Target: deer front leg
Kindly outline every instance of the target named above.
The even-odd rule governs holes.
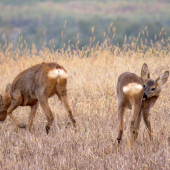
[[[144,111],[143,109],[143,118],[146,126],[148,130],[150,140],[152,140],[152,137],[151,132],[152,134],[151,126],[149,118],[149,109],[145,109]]]
[[[26,125],[18,122],[18,120],[12,115],[12,111],[19,106],[20,102],[20,100],[12,100],[12,102],[7,111],[7,113],[10,117],[17,125],[19,128],[26,128]]]
[[[31,107],[31,111],[29,119],[29,124],[28,122],[29,126],[29,131],[31,131],[32,123],[33,125],[33,120],[35,116],[36,111],[38,106],[38,103],[37,103],[32,106]]]

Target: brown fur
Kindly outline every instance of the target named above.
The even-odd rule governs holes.
[[[76,126],[76,122],[72,116],[72,112],[68,104],[67,97],[66,87],[67,83],[67,78],[63,78],[60,76],[56,78],[50,78],[48,75],[49,71],[56,69],[60,69],[66,71],[64,68],[56,63],[41,63],[43,64],[38,64],[31,67],[18,74],[14,80],[13,80],[12,84],[7,86],[5,92],[6,90],[5,96],[1,97],[0,108],[0,120],[3,121],[5,120],[7,115],[9,115],[17,125],[21,128],[25,128],[26,126],[22,124],[20,124],[12,114],[12,111],[18,107],[19,106],[30,106],[31,108],[31,113],[29,119],[29,130],[31,130],[31,128],[36,111],[39,103],[44,111],[47,118],[48,123],[46,126],[46,131],[48,135],[48,133],[52,124],[54,117],[48,104],[48,98],[54,95],[55,94],[57,94],[59,98],[64,105],[69,114],[69,116],[73,123],[74,127]]]
[[[142,81],[136,74],[128,72],[124,72],[126,73],[121,74],[118,79],[117,87],[118,105],[118,115],[120,124],[119,129],[119,133],[117,139],[120,144],[121,138],[122,140],[123,128],[123,116],[126,108],[132,109],[132,114],[130,130],[131,128],[131,143],[133,142],[132,139],[135,137],[133,137],[136,131],[136,121],[138,117],[140,109],[142,103],[143,93],[143,89],[141,89],[141,91],[133,95],[129,95],[124,93],[123,91],[123,87],[127,86],[128,84],[133,83],[140,84],[143,88],[143,83]]]
[[[141,119],[141,115],[143,115],[143,118],[149,133],[149,138],[152,139],[152,133],[151,126],[149,118],[149,112],[151,108],[152,107],[154,106],[156,102],[159,97],[162,90],[162,85],[166,83],[168,79],[169,75],[169,71],[166,71],[162,74],[155,80],[151,79],[150,76],[150,72],[148,68],[147,64],[144,63],[141,72],[141,77],[143,76],[146,78],[142,78],[144,83],[144,94],[141,108],[138,120],[138,124],[137,131],[139,130],[140,123]],[[138,134],[137,132],[136,138],[137,138]]]
[[[123,131],[123,116],[125,111],[125,107],[133,110],[133,113],[131,121],[131,128],[130,126],[131,134],[131,147],[133,143],[137,138],[141,119],[141,115],[143,115],[143,118],[146,125],[148,129],[150,139],[152,138],[151,135],[151,127],[149,119],[148,120],[150,108],[153,107],[160,94],[161,90],[161,86],[166,82],[169,76],[169,71],[167,71],[160,76],[154,81],[153,79],[150,79],[150,75],[148,67],[146,63],[144,63],[141,70],[141,77],[138,77],[136,74],[132,73],[126,72],[119,76],[117,86],[118,106],[118,114],[120,123],[119,130],[118,138],[117,139],[120,144],[120,140],[121,142]],[[145,87],[144,88],[143,90],[135,95],[131,96],[124,93],[122,88],[132,82],[140,84]]]

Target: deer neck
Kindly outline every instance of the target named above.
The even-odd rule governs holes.
[[[154,96],[152,97],[142,101],[142,108],[149,108],[149,109],[154,106],[155,103],[159,96]]]

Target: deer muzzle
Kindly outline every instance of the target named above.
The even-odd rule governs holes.
[[[147,99],[148,98],[146,93],[143,94],[143,99]]]

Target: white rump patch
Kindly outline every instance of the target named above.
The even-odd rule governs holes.
[[[131,89],[127,86],[124,86],[123,89],[124,94],[125,93],[129,91]]]
[[[136,84],[136,88],[140,90],[142,90],[143,86],[142,88],[142,85],[138,84],[137,86]]]
[[[141,84],[133,83],[129,83],[129,84],[123,87],[123,91],[126,95],[127,94],[131,95],[136,94],[140,92],[142,92],[140,91],[144,88],[143,87]]]
[[[56,78],[60,77],[63,78],[67,78],[68,76],[68,74],[62,69],[56,69],[49,71],[48,76],[48,77],[52,78]]]

